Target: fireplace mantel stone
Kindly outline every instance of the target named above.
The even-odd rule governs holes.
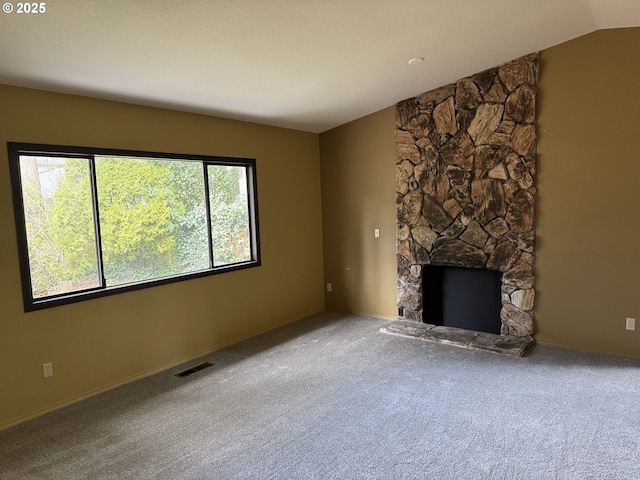
[[[534,330],[533,306],[534,302],[536,159],[536,117],[538,54],[531,54],[496,68],[490,69],[457,82],[400,102],[396,106],[396,194],[397,218],[398,308],[402,319],[421,321],[423,311],[422,270],[425,265],[456,266],[497,270],[503,273],[501,318],[503,335],[530,336]]]

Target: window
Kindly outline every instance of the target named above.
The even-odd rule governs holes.
[[[255,170],[255,160],[44,145],[8,143],[21,267],[24,302],[27,311],[208,275],[260,265]]]

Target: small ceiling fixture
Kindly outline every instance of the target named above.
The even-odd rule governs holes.
[[[411,58],[408,62],[409,64],[414,65],[414,64],[418,64],[424,61],[424,57],[414,57],[416,58]]]

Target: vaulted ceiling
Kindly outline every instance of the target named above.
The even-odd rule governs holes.
[[[534,51],[541,50],[596,30],[640,25],[640,0],[187,0],[183,1],[57,0],[45,2],[44,13],[17,13],[18,3],[11,1],[12,13],[0,13],[0,83],[76,94],[225,117],[314,132],[322,132],[428,90]],[[411,65],[407,60],[423,56],[424,62]]]

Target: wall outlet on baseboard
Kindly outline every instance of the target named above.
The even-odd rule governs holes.
[[[626,330],[628,330],[635,331],[636,325],[636,319],[627,317],[626,320]]]
[[[53,376],[53,367],[51,362],[49,362],[42,365],[43,377],[45,378]]]
[[[326,287],[327,292],[332,292],[332,284],[327,282]]]

